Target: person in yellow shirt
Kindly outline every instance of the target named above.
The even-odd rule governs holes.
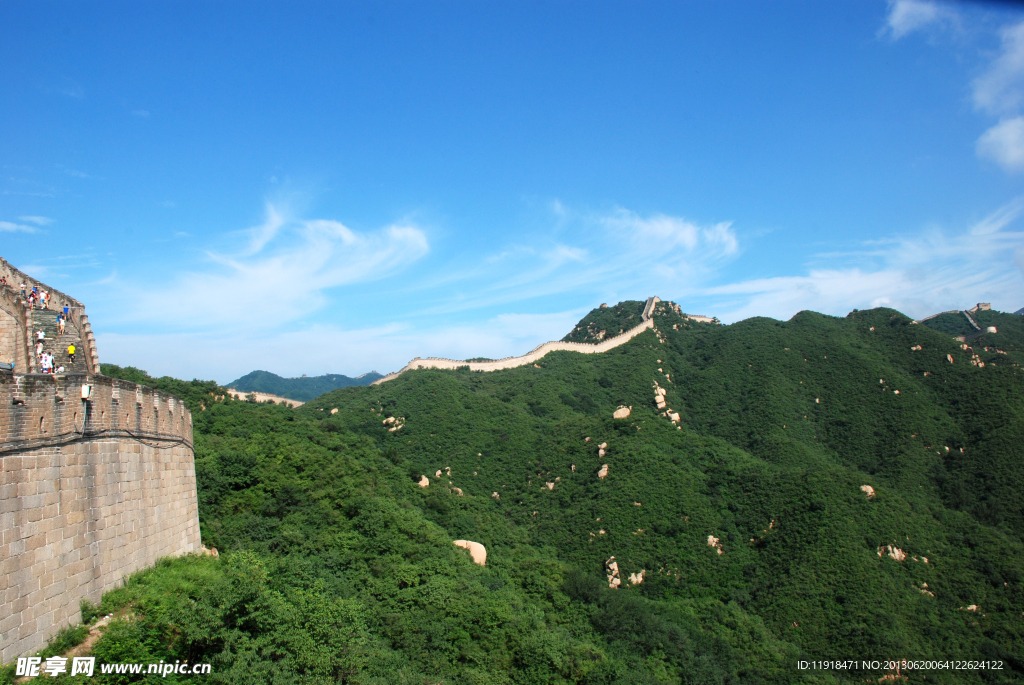
[[[76,349],[73,343],[67,349],[67,351],[70,363],[73,365],[75,360],[75,355]]]

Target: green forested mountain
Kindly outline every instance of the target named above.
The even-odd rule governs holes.
[[[346,387],[368,385],[383,376],[375,372],[370,372],[354,378],[338,374],[327,374],[313,377],[285,378],[266,371],[256,370],[228,384],[227,387],[244,392],[263,392],[301,401],[307,401],[327,392]]]
[[[757,318],[726,326],[685,321],[663,302],[651,330],[604,354],[552,353],[535,365],[493,373],[420,369],[378,386],[345,388],[317,398],[298,410],[219,399],[207,385],[161,379],[150,382],[182,395],[193,409],[202,538],[222,556],[169,560],[104,597],[103,611],[127,610],[133,621],[116,621],[93,651],[107,659],[212,661],[214,683],[877,683],[883,670],[798,670],[797,660],[968,659],[994,661],[1001,669],[900,671],[914,683],[1024,683],[1024,442],[1024,319],[992,311],[980,317],[1000,330],[967,346],[893,310],[856,311],[842,319],[804,311],[786,322]],[[486,567],[475,566],[453,540],[476,540],[487,548]],[[593,312],[581,324],[628,314],[626,304]],[[609,562],[617,563],[621,588],[609,589]],[[665,389],[666,409],[655,406],[655,386]],[[628,419],[611,418],[618,406],[632,407]]]

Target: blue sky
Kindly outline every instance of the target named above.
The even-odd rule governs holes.
[[[87,303],[103,361],[136,365],[155,373],[229,381],[257,367],[287,375],[397,370],[414,356],[497,357],[519,354],[565,333],[596,304],[656,295],[730,323],[753,315],[787,319],[804,308],[842,316],[850,310],[887,304],[916,317],[985,300],[1011,312],[1024,304],[1024,11],[1009,3],[851,2],[678,2],[188,3],[0,3],[0,256]]]

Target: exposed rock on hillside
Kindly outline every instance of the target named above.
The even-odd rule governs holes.
[[[483,545],[477,542],[462,540],[456,540],[452,543],[459,547],[469,550],[473,562],[481,566],[485,566],[487,554],[486,549]]]
[[[621,584],[621,580],[619,576],[619,568],[614,556],[613,556],[605,562],[606,570],[609,586],[609,588],[618,588]]]

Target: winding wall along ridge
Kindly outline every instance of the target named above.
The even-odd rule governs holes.
[[[439,369],[454,369],[468,367],[472,371],[495,371],[523,366],[534,363],[552,351],[573,351],[585,354],[601,353],[622,345],[646,330],[655,326],[651,315],[655,306],[661,299],[655,296],[648,299],[642,315],[642,322],[633,328],[619,335],[596,344],[559,341],[551,341],[541,344],[525,355],[484,362],[474,362],[431,357],[425,358],[415,358],[399,371],[391,373],[375,381],[370,385],[378,385],[393,379],[405,372],[416,369],[434,368]]]

